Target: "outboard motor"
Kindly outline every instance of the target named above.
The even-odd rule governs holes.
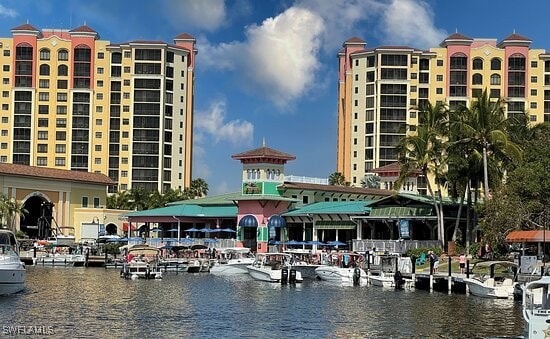
[[[295,269],[291,269],[290,272],[288,279],[289,283],[293,284],[296,283],[296,271]]]
[[[396,272],[394,275],[394,285],[396,289],[401,289],[405,281],[400,271],[396,271]]]
[[[288,267],[287,269],[286,267],[281,269],[281,284],[286,284],[288,281],[289,272],[288,271]]]
[[[361,272],[360,268],[356,267],[354,270],[353,275],[353,285],[356,286],[360,285]]]

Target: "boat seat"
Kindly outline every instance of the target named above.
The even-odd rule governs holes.
[[[502,281],[502,286],[513,286],[513,280],[509,278],[505,278],[503,282]]]
[[[491,287],[494,287],[495,286],[495,282],[494,278],[489,278],[485,280],[484,285]]]

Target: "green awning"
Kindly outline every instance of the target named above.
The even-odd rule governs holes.
[[[383,207],[379,208],[373,207],[369,216],[372,217],[396,217],[419,216],[432,216],[432,207],[412,207],[396,206],[394,207]]]
[[[351,229],[355,229],[357,225],[356,224],[356,223],[350,220],[344,220],[340,221],[336,220],[326,220],[324,221],[316,221],[314,227],[317,229],[329,229],[334,230]]]

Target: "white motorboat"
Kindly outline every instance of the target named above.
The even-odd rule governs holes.
[[[399,256],[394,254],[389,254],[378,256],[380,261],[378,275],[369,275],[368,277],[369,281],[372,285],[387,288],[410,288],[414,287],[413,279],[404,278],[398,268],[399,264]]]
[[[211,274],[224,276],[240,274],[244,274],[248,273],[247,266],[252,265],[255,259],[254,255],[250,252],[250,248],[240,247],[235,248],[229,248],[221,250],[220,253],[221,258],[217,261],[214,264],[210,269]]]
[[[60,254],[56,253],[54,254],[50,254],[38,256],[35,258],[33,258],[33,265],[38,266],[53,266],[76,267],[81,267],[85,265],[86,259],[85,255],[79,254]]]
[[[288,249],[283,252],[292,255],[292,262],[291,260],[292,267],[299,271],[304,279],[316,279],[317,277],[315,270],[320,266],[319,261],[319,255],[314,255],[310,250],[294,249]]]
[[[128,279],[162,279],[162,274],[159,264],[159,257],[160,251],[158,248],[147,245],[134,245],[128,249],[128,254],[124,265],[121,271],[121,276]]]
[[[210,268],[210,259],[204,258],[194,258],[190,259],[187,265],[187,271],[188,273],[192,273],[209,272]]]
[[[348,285],[354,285],[365,286],[368,282],[368,278],[366,272],[361,268],[362,256],[356,253],[351,253],[346,252],[342,253],[335,253],[330,255],[330,264],[325,265],[321,265],[314,270],[318,278],[324,281]]]
[[[523,316],[526,322],[527,338],[546,338],[548,333],[550,333],[550,293],[549,289],[550,283],[550,276],[543,276],[541,279],[533,281],[527,283],[523,289]]]
[[[471,294],[475,296],[488,298],[513,299],[515,286],[514,287],[514,282],[517,271],[517,264],[509,261],[483,261],[475,264],[472,269],[474,276],[470,278],[464,278],[463,281],[467,286]],[[506,273],[498,273],[495,271],[502,271],[503,269]],[[476,271],[481,272],[476,274]]]
[[[4,295],[16,293],[24,289],[26,270],[25,266],[21,261],[18,254],[18,245],[14,233],[8,230],[0,229],[0,295]]]
[[[291,266],[291,255],[284,253],[258,253],[253,263],[247,267],[248,272],[253,279],[270,282],[290,283],[303,282],[302,274]]]

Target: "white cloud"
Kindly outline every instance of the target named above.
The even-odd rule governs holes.
[[[176,1],[170,0],[166,0],[164,4],[168,20],[176,27],[184,27],[200,29],[208,31],[214,31],[221,27],[225,23],[226,17],[226,8],[224,0],[180,0]]]
[[[3,17],[8,17],[15,18],[18,14],[15,10],[8,8],[7,8],[0,4],[0,17],[5,16]]]
[[[235,70],[245,75],[247,81],[242,83],[254,92],[260,92],[278,106],[285,106],[291,101],[303,95],[310,84],[314,83],[315,73],[321,65],[317,56],[321,43],[320,35],[325,29],[321,18],[309,10],[302,8],[292,7],[275,17],[266,19],[259,25],[251,25],[246,28],[247,41],[242,42],[236,41],[215,45],[211,44],[203,37],[199,38],[197,46],[201,54],[201,58],[197,60],[199,67],[205,66],[210,68],[226,70]]]
[[[196,142],[201,143],[205,142],[204,134],[208,134],[210,140],[214,140],[214,143],[224,142],[228,142],[234,145],[250,145],[252,142],[254,128],[253,124],[247,121],[238,120],[225,121],[226,115],[226,104],[224,100],[222,100],[211,103],[207,110],[203,111],[195,110],[195,131],[197,138]]]
[[[434,26],[434,14],[431,8],[426,2],[418,0],[393,0],[390,5],[385,8],[382,19],[381,27],[388,42],[399,44],[408,44],[413,47],[422,48],[432,47],[438,45],[447,35],[445,31]]]

